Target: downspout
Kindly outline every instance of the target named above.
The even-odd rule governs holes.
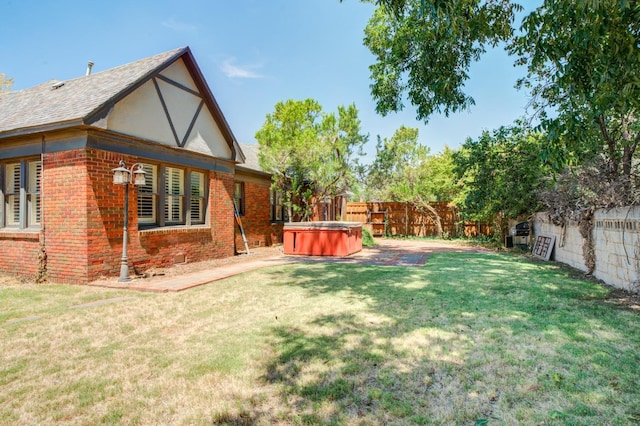
[[[213,189],[213,193],[214,194],[210,195],[211,199],[210,207],[208,210],[208,218],[210,225],[213,240],[217,245],[216,234],[216,219],[214,215],[216,208],[214,204],[217,199],[216,194],[217,196],[217,187],[219,183],[218,180],[218,173],[214,168],[213,177],[214,182]],[[213,163],[216,165],[217,169],[217,163]]]
[[[38,261],[36,275],[35,279],[36,283],[42,283],[46,281],[47,273],[47,263],[46,238],[45,201],[43,179],[44,172],[45,144],[45,136],[43,133],[41,143],[41,172],[39,185],[40,187],[40,241],[37,259]]]

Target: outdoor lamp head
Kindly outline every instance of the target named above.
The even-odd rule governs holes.
[[[124,162],[120,161],[119,167],[116,168],[112,170],[113,172],[113,183],[116,184],[127,184],[129,183],[130,173],[124,166]]]
[[[146,185],[146,181],[145,176],[146,174],[141,164],[137,164],[137,169],[133,172],[134,176],[134,184],[138,186],[142,186]]]

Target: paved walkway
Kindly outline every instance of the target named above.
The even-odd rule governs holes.
[[[148,292],[176,292],[192,288],[249,271],[266,267],[280,265],[294,262],[295,260],[282,255],[274,255],[276,256],[257,259],[248,259],[230,264],[194,272],[190,272],[180,275],[163,278],[145,279],[147,278],[135,278],[128,282],[119,282],[115,279],[111,281],[102,280],[91,283],[89,285],[119,289],[124,289]]]
[[[200,270],[165,277],[157,276],[150,279],[144,278],[137,278],[125,283],[119,282],[115,279],[97,281],[89,284],[95,286],[151,292],[177,292],[195,287],[242,273],[266,267],[301,262],[323,262],[370,265],[414,267],[424,265],[431,253],[438,252],[486,252],[483,250],[446,241],[391,240],[379,239],[377,247],[365,248],[360,252],[347,257],[305,256],[285,256],[278,250],[272,250],[254,258],[245,255],[236,259],[231,264],[224,264]]]

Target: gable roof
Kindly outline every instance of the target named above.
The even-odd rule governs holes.
[[[0,95],[0,137],[23,135],[76,126],[100,126],[99,121],[107,115],[115,103],[119,101],[176,61],[182,59],[192,76],[196,85],[232,152],[232,158],[236,159],[237,142],[189,48],[185,47],[166,52],[101,72],[61,82],[52,81],[30,88]]]

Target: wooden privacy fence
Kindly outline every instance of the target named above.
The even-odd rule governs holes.
[[[347,203],[344,220],[363,223],[375,236],[389,235],[396,236],[437,236],[437,230],[436,225],[430,213],[416,204],[408,202],[360,202],[358,203]],[[441,219],[442,230],[446,235],[472,237],[492,234],[492,229],[488,225],[475,222],[462,222],[457,209],[453,204],[445,202],[435,202],[430,204],[437,212]]]

